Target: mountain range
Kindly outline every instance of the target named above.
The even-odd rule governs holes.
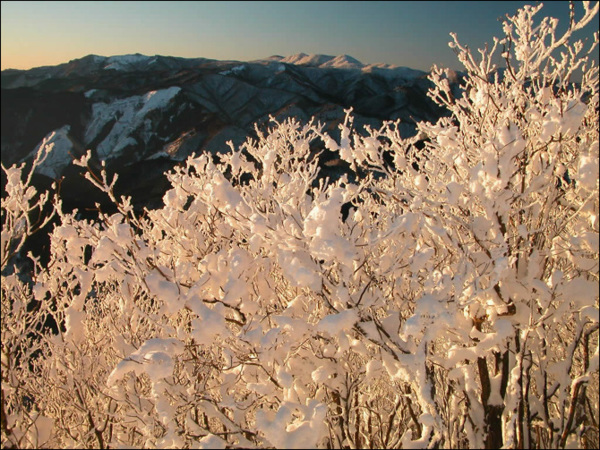
[[[379,128],[387,120],[401,119],[401,134],[407,137],[415,134],[415,123],[422,120],[435,121],[443,113],[426,95],[430,85],[425,72],[408,68],[383,64],[366,65],[348,55],[299,54],[284,57],[276,55],[263,59],[246,62],[133,54],[107,57],[90,55],[58,65],[22,70],[7,69],[1,72],[2,163],[6,166],[31,160],[44,139],[54,144],[54,151],[37,171],[35,182],[42,186],[62,177],[61,195],[67,207],[84,208],[106,199],[90,191],[89,183],[79,176],[82,169],[70,163],[91,148],[94,162],[104,160],[109,171],[119,172],[118,192],[132,196],[136,206],[159,206],[167,186],[164,172],[194,153],[210,152],[216,155],[229,150],[228,140],[237,146],[255,134],[254,127],[267,128],[270,115],[280,121],[291,116],[305,123],[312,117],[326,125],[326,130],[337,138],[338,124],[344,120],[346,108],[353,107],[355,129],[360,132],[365,124]],[[342,169],[331,162],[339,156],[326,150],[321,156],[323,176],[335,176]]]

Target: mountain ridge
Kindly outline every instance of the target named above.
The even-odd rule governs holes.
[[[106,56],[91,54],[55,65],[38,66],[27,69],[6,68],[1,72],[24,72],[41,69],[57,68],[82,63],[101,64],[106,63],[104,69],[124,70],[145,64],[149,65],[165,59],[192,61],[202,63],[212,62],[231,63],[262,63],[279,62],[312,67],[365,69],[376,68],[397,68],[401,66],[384,63],[364,64],[352,56],[345,54],[337,55],[315,54],[308,54],[302,52],[287,56],[275,55],[250,61],[232,60],[219,60],[200,57],[189,58],[159,55],[146,55],[138,53]],[[424,71],[418,71],[424,75]]]
[[[53,139],[56,154],[37,169],[37,176],[48,180],[64,178],[63,189],[70,191],[62,198],[80,207],[82,187],[69,186],[80,169],[73,166],[72,159],[80,156],[88,149],[92,149],[92,162],[98,165],[102,159],[109,170],[120,173],[119,188],[122,194],[142,193],[137,200],[144,205],[158,205],[162,199],[163,173],[193,153],[208,152],[216,155],[229,151],[228,140],[238,146],[255,134],[254,126],[267,127],[271,116],[280,121],[290,117],[305,123],[313,117],[325,125],[325,130],[337,138],[338,126],[345,118],[345,110],[352,107],[355,128],[360,131],[366,125],[378,129],[386,120],[400,120],[400,131],[405,136],[414,135],[419,120],[436,120],[443,112],[426,96],[430,85],[425,72],[391,65],[365,65],[348,55],[298,54],[283,57],[277,54],[257,61],[231,61],[138,54],[106,56],[90,55],[54,66],[44,66],[27,70],[6,70],[1,73],[2,97],[2,162],[5,166],[30,161],[44,139]],[[322,155],[322,176],[340,176],[340,169],[328,162],[340,156],[326,150]]]

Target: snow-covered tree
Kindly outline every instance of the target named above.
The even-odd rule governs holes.
[[[593,43],[571,42],[572,34],[594,20],[599,8],[585,2],[583,18],[573,16],[567,30],[558,36],[556,19],[534,20],[542,5],[524,8],[504,22],[505,37],[475,56],[455,38],[452,46],[466,69],[458,92],[449,86],[450,71],[433,67],[431,96],[451,114],[435,123],[419,123],[416,137],[403,140],[395,122],[357,134],[349,110],[338,141],[326,134],[319,123],[274,122],[272,128],[215,161],[209,154],[194,157],[167,174],[171,185],[162,208],[137,214],[127,198],[117,199],[106,175],[88,170],[87,178],[113,200],[119,212],[89,221],[55,207],[61,223],[52,231],[50,263],[26,278],[10,260],[34,229],[32,213],[41,211],[47,196],[37,200],[18,168],[5,169],[8,182],[2,208],[2,443],[3,447],[151,447],[200,448],[251,447],[304,448],[444,447],[445,448],[598,447],[598,277],[599,203],[598,68],[588,53],[597,50],[598,32]],[[351,165],[351,173],[333,181],[320,176],[318,150],[322,146]],[[505,61],[502,70],[492,63],[500,56]],[[87,167],[90,152],[77,163]]]

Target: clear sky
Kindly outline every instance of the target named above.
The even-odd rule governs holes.
[[[523,5],[538,2],[502,1],[437,2],[433,1],[391,2],[360,1],[330,2],[258,2],[157,2],[99,1],[95,2],[21,1],[1,1],[1,68],[27,69],[33,67],[58,64],[90,54],[106,56],[135,53],[245,61],[267,57],[275,54],[286,56],[302,52],[334,55],[347,54],[365,63],[389,63],[428,71],[434,63],[457,69],[461,68],[448,44],[450,31],[457,32],[460,41],[474,48],[481,48],[495,36],[502,36],[501,18],[507,13],[512,14]],[[561,25],[568,22],[568,1],[547,1],[540,14],[559,18]]]

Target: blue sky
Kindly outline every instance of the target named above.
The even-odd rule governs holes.
[[[143,2],[100,1],[96,2],[33,2],[1,1],[1,68],[25,69],[45,65],[56,65],[91,53],[106,56],[134,53],[247,61],[277,54],[285,56],[302,52],[334,55],[349,54],[364,63],[389,63],[428,71],[433,63],[457,69],[461,68],[448,44],[450,31],[457,32],[460,41],[478,49],[502,32],[500,18],[513,13],[522,5],[538,3],[517,1],[477,2],[373,2]],[[540,14],[559,18],[561,25],[568,21],[568,1],[546,2]]]

